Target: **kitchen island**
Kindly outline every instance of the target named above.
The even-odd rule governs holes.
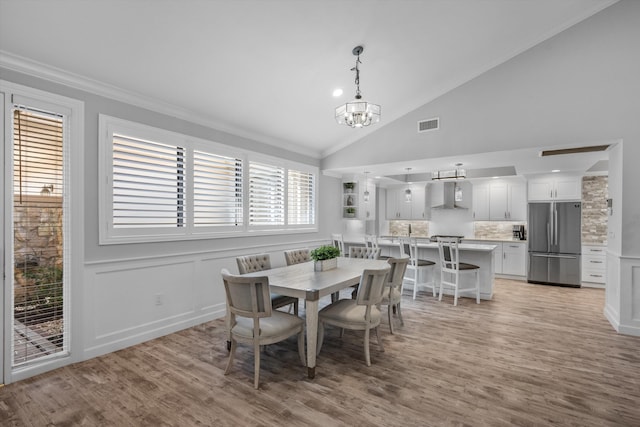
[[[496,245],[489,244],[463,243],[459,243],[460,261],[467,263],[478,265],[480,268],[479,274],[480,288],[480,298],[484,300],[488,300],[492,299],[493,293],[493,287],[495,275],[494,260]],[[430,242],[428,238],[418,238],[418,245],[419,258],[429,260],[436,263],[434,274],[435,283],[439,286],[440,280],[440,266],[438,248],[437,242]],[[380,238],[378,242],[381,249],[381,255],[392,256],[400,256],[399,239],[395,238],[386,239]],[[350,246],[364,246],[364,238],[353,237],[345,239],[345,250],[347,253]],[[463,289],[467,284],[468,280],[470,284],[474,279],[473,275],[467,274],[460,274]],[[443,288],[444,294],[453,294],[452,288]],[[462,292],[460,296],[467,297],[471,294]],[[426,289],[419,289],[419,291],[426,291]],[[424,281],[422,277],[419,281]]]

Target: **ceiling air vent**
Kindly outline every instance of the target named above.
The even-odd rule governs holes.
[[[431,118],[433,119],[423,120],[418,122],[418,133],[430,131],[439,129],[439,118]]]
[[[557,155],[574,154],[592,152],[605,151],[610,145],[597,145],[595,146],[590,146],[580,147],[561,149],[549,150],[545,150],[540,152],[540,156],[543,157]]]

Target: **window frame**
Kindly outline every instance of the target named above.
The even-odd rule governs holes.
[[[281,234],[318,232],[318,221],[319,167],[237,148],[224,144],[190,136],[106,115],[100,113],[99,118],[99,224],[99,245],[202,239]],[[185,226],[167,227],[113,228],[113,139],[114,135],[183,147],[185,151],[186,177]],[[242,175],[242,225],[195,226],[194,221],[194,178],[195,174],[194,151],[204,152],[216,156],[232,157],[241,161]],[[284,168],[284,225],[253,225],[249,223],[249,169],[252,161]],[[314,177],[313,209],[314,224],[288,225],[288,181],[290,169],[300,172],[311,173]]]

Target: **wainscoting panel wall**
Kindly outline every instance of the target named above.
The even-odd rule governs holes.
[[[111,352],[224,316],[226,311],[225,295],[220,273],[223,267],[237,274],[236,256],[254,253],[270,253],[273,267],[285,265],[283,251],[293,247],[289,244],[246,248],[230,248],[209,252],[137,258],[133,260],[120,260],[91,263],[86,264],[83,301],[83,360]],[[295,247],[314,247],[329,242],[319,240],[296,243]]]

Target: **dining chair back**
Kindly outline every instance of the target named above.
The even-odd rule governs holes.
[[[301,362],[305,366],[304,321],[300,317],[272,309],[268,277],[250,277],[233,275],[224,268],[221,272],[225,289],[229,320],[228,324],[231,341],[230,355],[225,371],[225,375],[230,372],[233,362],[238,342],[252,344],[254,352],[254,386],[257,390],[259,384],[260,360],[260,346],[277,343],[293,335],[298,334],[298,350]]]
[[[457,304],[460,291],[465,292],[475,291],[476,297],[476,301],[479,305],[480,300],[479,277],[479,266],[471,264],[460,262],[459,253],[458,240],[450,238],[438,238],[441,276],[439,294],[439,300],[442,300],[443,290],[443,286],[454,287],[454,306]],[[471,273],[475,275],[474,286],[470,287],[461,288],[460,277],[460,273]]]
[[[434,298],[436,295],[436,287],[434,275],[435,263],[430,260],[420,259],[418,255],[418,242],[416,238],[412,237],[400,237],[399,242],[400,252],[401,256],[408,256],[410,261],[407,267],[407,272],[405,280],[413,285],[413,299],[416,298],[418,288],[421,287],[431,288]]]
[[[236,257],[237,267],[238,265],[239,274],[244,274],[271,269],[270,255],[266,253],[256,254]]]
[[[332,245],[338,248],[340,252],[340,256],[346,257],[347,255],[345,252],[344,242],[343,235],[341,234],[332,234],[331,237],[332,241]]]
[[[361,246],[351,246],[349,249],[349,257],[351,258],[370,259],[374,260],[379,259],[380,253],[380,248],[374,249],[369,247]]]
[[[271,269],[270,255],[266,253],[259,254],[256,254],[236,257],[237,267],[238,265],[239,274],[246,274]],[[271,296],[272,308],[276,309],[290,305],[293,306],[294,315],[298,315],[299,309],[299,302],[298,298],[280,295],[272,292]]]
[[[395,258],[391,257],[387,261],[390,265],[390,272],[388,273],[382,299],[380,305],[386,305],[388,309],[388,316],[390,331],[392,335],[394,332],[392,317],[392,312],[394,307],[402,326],[404,324],[401,311],[401,291],[403,279],[409,262],[409,258]]]
[[[284,251],[285,260],[287,265],[288,266],[305,262],[311,261],[310,252],[309,248],[300,249],[290,250]]]
[[[364,330],[364,353],[367,366],[371,366],[369,347],[369,340],[370,330],[373,329],[376,334],[379,347],[384,352],[384,348],[378,330],[382,313],[378,307],[382,299],[387,276],[391,268],[389,266],[383,269],[365,269],[361,275],[358,294],[356,299],[341,299],[323,308],[318,314],[319,326],[317,351],[319,355],[324,339],[324,333],[325,325],[333,325],[341,328],[341,337],[345,329],[358,330]]]

